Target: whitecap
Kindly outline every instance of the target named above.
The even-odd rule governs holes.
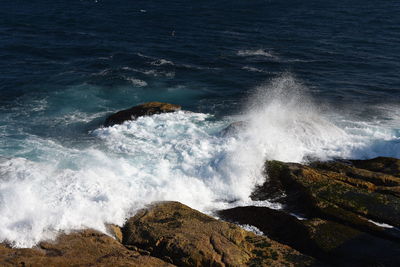
[[[270,51],[268,51],[264,49],[257,49],[253,50],[249,49],[251,50],[239,50],[237,53],[238,56],[242,56],[246,57],[251,56],[259,56],[273,58],[278,58]]]
[[[147,82],[142,80],[130,77],[126,77],[124,78],[128,81],[133,85],[139,87],[144,87],[148,85]]]
[[[156,66],[169,65],[173,65],[175,64],[171,61],[164,59],[158,59],[156,60],[151,62],[150,64]]]

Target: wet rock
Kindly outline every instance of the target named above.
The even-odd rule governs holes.
[[[276,210],[265,207],[247,206],[243,207],[239,207],[218,211],[217,214],[220,218],[235,223],[252,225],[256,227],[269,237],[275,240],[288,245],[299,250],[300,248],[303,253],[310,255],[317,254],[314,252],[318,252],[318,247],[310,241],[309,232],[306,226],[302,224],[302,222],[295,217],[281,210]]]
[[[111,234],[117,241],[121,243],[122,241],[123,235],[122,237],[122,232],[120,227],[114,224],[106,224],[107,232]]]
[[[36,248],[26,249],[14,249],[0,244],[0,266],[28,266],[30,267],[55,266],[59,267],[66,266],[135,266],[139,267],[144,266],[174,266],[162,260],[149,256],[144,256],[137,252],[129,250],[113,238],[93,230],[85,230],[80,232],[59,236],[57,240],[53,242],[41,242]]]
[[[400,177],[400,159],[393,158],[387,157],[378,157],[373,159],[367,160],[353,160],[351,161],[355,167],[368,170],[375,172],[378,172]]]
[[[268,181],[253,193],[253,198],[260,199],[266,199],[270,190],[269,182],[278,190],[286,194],[289,205],[300,206],[305,214],[323,214],[329,217],[333,217],[354,225],[363,226],[375,230],[379,229],[369,221],[370,219],[379,222],[383,222],[395,226],[400,226],[400,199],[397,195],[397,185],[394,178],[388,175],[378,174],[374,176],[371,172],[342,164],[343,163],[314,163],[309,166],[299,164],[271,161],[266,164],[266,170],[268,177]]]
[[[276,242],[266,237],[258,236],[251,232],[246,231],[233,224],[217,220],[177,202],[161,202],[139,212],[134,217],[130,218],[123,228],[123,244],[135,246],[150,251],[152,256],[169,259],[174,264],[181,266],[307,266],[315,262],[312,258],[304,255],[289,247]]]
[[[138,117],[151,115],[163,113],[167,113],[177,111],[181,109],[181,106],[173,104],[158,102],[151,102],[143,104],[127,109],[117,112],[111,115],[106,119],[105,124],[106,127],[111,126],[117,124],[122,124],[124,121],[137,119]]]
[[[303,253],[314,257],[328,265],[333,264],[339,266],[396,266],[400,261],[400,245],[399,243],[377,237],[336,222],[315,218],[300,220],[284,211],[280,210],[275,210],[265,207],[261,207],[247,206],[218,211],[218,215],[223,219],[233,222],[252,225],[258,228],[269,237],[277,241],[288,245],[298,250]]]

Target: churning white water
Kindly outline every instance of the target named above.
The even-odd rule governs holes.
[[[18,247],[29,247],[44,239],[54,237],[57,232],[91,227],[105,232],[104,223],[121,224],[138,209],[153,201],[162,200],[176,200],[205,212],[217,209],[254,203],[248,198],[254,187],[264,181],[261,172],[266,159],[300,162],[313,158],[326,159],[337,158],[359,158],[383,155],[399,156],[399,137],[392,128],[365,122],[356,122],[329,114],[323,115],[305,93],[305,88],[289,75],[285,75],[264,86],[260,86],[249,100],[245,114],[236,119],[247,122],[236,130],[222,135],[222,131],[233,119],[216,120],[209,114],[181,112],[156,115],[105,128],[99,128],[89,133],[93,138],[91,146],[80,149],[67,147],[52,141],[32,136],[26,139],[24,145],[28,148],[32,146],[41,147],[42,155],[34,159],[16,158],[0,158],[0,241],[6,240]],[[257,205],[274,205],[267,202]]]

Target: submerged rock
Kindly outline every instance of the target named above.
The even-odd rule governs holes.
[[[162,202],[139,212],[127,222],[123,228],[123,244],[137,247],[150,252],[152,256],[168,259],[174,264],[181,266],[307,266],[315,262],[311,257],[305,256],[293,249],[272,240],[266,237],[258,236],[251,232],[246,231],[233,224],[217,220],[177,202]]]
[[[158,114],[163,113],[167,113],[177,111],[181,109],[181,106],[173,104],[158,102],[149,102],[144,104],[138,105],[128,109],[117,112],[111,115],[107,118],[105,122],[105,126],[111,126],[117,124],[121,124],[125,121],[130,120],[134,120],[142,116]]]

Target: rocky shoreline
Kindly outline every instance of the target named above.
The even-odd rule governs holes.
[[[271,161],[265,163],[265,183],[255,189],[251,196],[253,200],[273,200],[283,204],[283,210],[275,210],[265,207],[248,206],[216,211],[216,219],[177,202],[163,202],[153,203],[127,220],[123,226],[107,225],[109,235],[90,229],[59,235],[55,241],[43,241],[33,248],[26,249],[14,248],[5,243],[0,245],[0,266],[400,266],[400,159],[381,157],[368,160],[340,160],[328,162],[312,162],[306,165],[302,164]],[[156,102],[151,102],[111,115],[105,123],[111,125],[142,116],[180,110],[179,106]],[[265,234],[259,235],[245,230],[236,224],[255,226]]]

